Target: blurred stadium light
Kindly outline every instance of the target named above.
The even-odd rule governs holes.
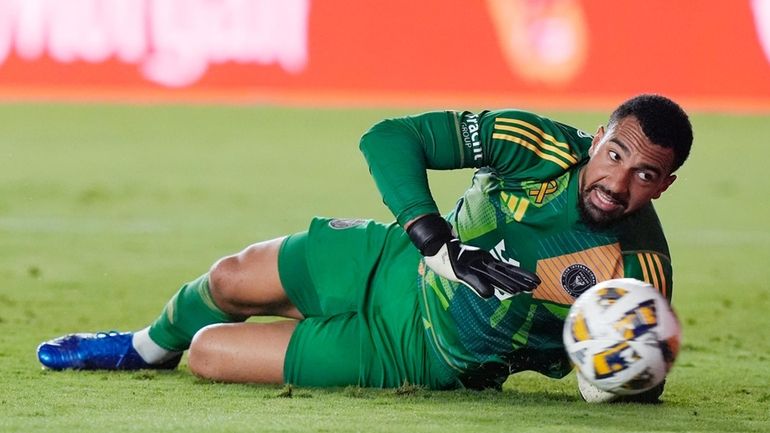
[[[668,0],[621,2],[610,0],[391,0],[387,2],[355,2],[335,0],[0,0],[0,100],[212,101],[242,103],[278,103],[380,105],[509,105],[568,108],[605,107],[638,92],[660,92],[679,99],[690,108],[714,110],[770,111],[770,0],[676,2]]]

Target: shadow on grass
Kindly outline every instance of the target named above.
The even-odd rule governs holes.
[[[560,392],[536,391],[529,392],[512,390],[499,391],[495,390],[476,391],[472,390],[457,390],[439,391],[427,389],[421,386],[407,383],[397,388],[388,389],[366,388],[355,386],[325,388],[299,387],[292,385],[228,384],[195,378],[194,381],[196,385],[228,388],[235,392],[252,392],[264,398],[309,398],[313,397],[339,399],[373,400],[415,402],[428,400],[434,403],[482,403],[490,405],[527,405],[538,406],[567,403],[583,402],[577,395],[568,395]]]

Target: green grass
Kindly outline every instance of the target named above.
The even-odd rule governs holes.
[[[674,302],[684,326],[684,346],[660,406],[588,405],[577,398],[574,375],[558,381],[527,373],[511,377],[502,392],[433,392],[407,387],[400,390],[314,389],[215,384],[195,379],[185,367],[170,373],[59,373],[42,371],[35,358],[36,344],[67,332],[140,328],[153,319],[180,283],[201,274],[217,257],[237,251],[250,242],[304,229],[311,215],[391,218],[382,204],[356,146],[360,133],[381,117],[403,114],[394,110],[310,110],[237,107],[154,107],[99,105],[0,105],[0,380],[0,432],[146,432],[326,431],[545,432],[580,431],[765,432],[770,430],[770,267],[770,202],[767,198],[770,118],[695,114],[696,146],[679,179],[657,204],[670,241],[676,272]],[[433,189],[441,206],[447,210],[469,182],[470,171],[432,174]],[[603,114],[564,114],[554,116],[592,131],[604,120]]]

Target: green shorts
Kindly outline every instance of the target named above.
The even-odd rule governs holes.
[[[279,270],[281,281],[289,298],[304,316],[293,333],[287,351],[284,366],[284,381],[295,385],[325,387],[355,385],[365,387],[397,387],[406,383],[422,385],[432,389],[450,389],[459,386],[455,373],[439,359],[428,343],[418,303],[417,270],[420,257],[401,227],[395,224],[387,225],[367,220],[346,220],[314,218],[308,231],[289,236],[284,242],[279,253]]]

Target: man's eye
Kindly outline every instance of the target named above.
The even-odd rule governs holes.
[[[620,158],[619,154],[617,152],[613,151],[609,151],[609,155],[610,159],[614,161],[618,161]]]
[[[651,173],[645,172],[639,172],[638,175],[641,180],[647,182],[649,182],[653,180],[653,176]]]

